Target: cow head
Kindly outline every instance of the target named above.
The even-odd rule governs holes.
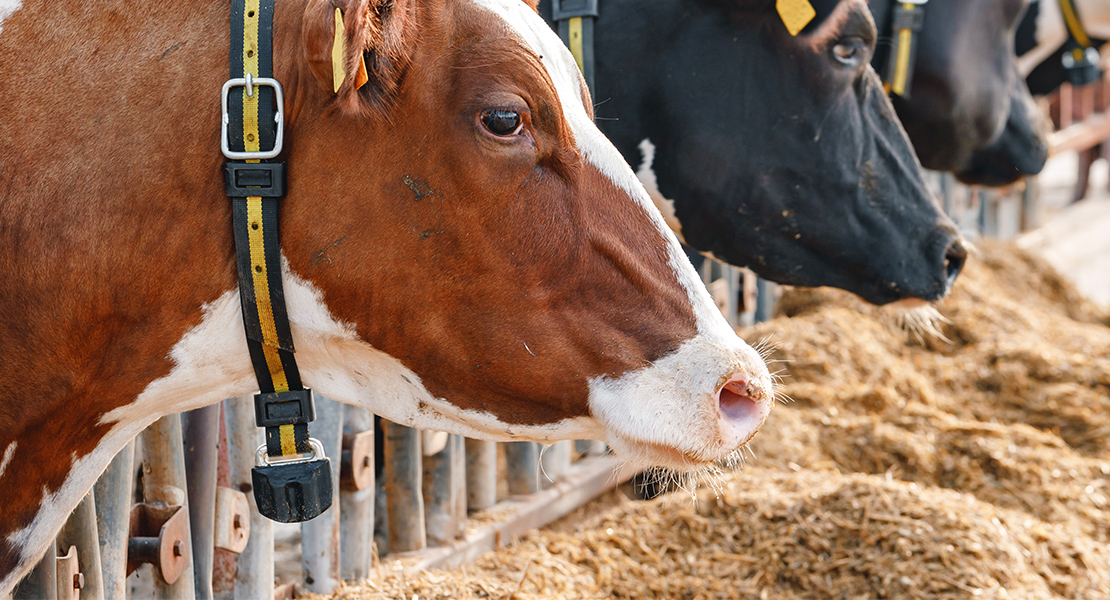
[[[925,186],[918,163],[869,62],[877,34],[866,4],[858,0],[823,3],[829,8],[795,38],[789,34],[771,0],[670,0],[648,3],[612,1],[597,24],[599,124],[628,157],[643,157],[639,174],[686,243],[727,262],[751,268],[763,277],[786,284],[841,287],[879,304],[910,297],[932,299],[944,296],[966,257],[954,226],[939,210]],[[612,26],[606,24],[613,14],[621,16]]]
[[[965,184],[1004,185],[1041,170],[1047,157],[1046,126],[1018,70],[1013,44],[1014,31],[1028,0],[989,0],[970,2],[959,0],[932,0],[926,5],[924,26],[919,35],[911,93],[907,98],[895,96],[892,101],[925,168],[953,172]],[[870,0],[877,22],[889,25],[892,2],[888,0]],[[886,61],[885,52],[880,52],[879,61]]]
[[[688,467],[725,457],[755,434],[770,406],[770,379],[760,358],[728,329],[631,169],[591,122],[589,97],[571,56],[531,7],[520,0],[460,0],[449,2],[311,0],[303,15],[303,43],[307,56],[290,133],[289,164],[320,164],[293,172],[283,210],[286,230],[282,243],[292,274],[316,291],[336,327],[323,329],[293,320],[307,381],[326,395],[367,406],[393,421],[490,438],[552,440],[576,436],[603,438],[629,458]],[[336,8],[343,14],[345,55],[334,64]]]

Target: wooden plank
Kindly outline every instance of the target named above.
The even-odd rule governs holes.
[[[1110,138],[1110,114],[1104,113],[1095,114],[1080,122],[1068,126],[1050,135],[1049,144],[1052,155],[1068,151],[1085,150]]]
[[[639,469],[624,466],[614,456],[586,457],[573,464],[564,480],[543,491],[524,497],[509,499],[495,505],[491,511],[498,514],[511,513],[512,517],[502,522],[485,525],[467,534],[465,538],[449,545],[416,552],[397,554],[389,561],[401,565],[412,572],[435,568],[444,569],[453,568],[473,562],[486,553],[508,545],[512,540],[552,522],[630,479]]]

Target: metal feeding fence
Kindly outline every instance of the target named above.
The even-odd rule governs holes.
[[[370,577],[384,560],[399,560],[408,568],[451,567],[465,563],[575,509],[634,475],[594,441],[560,442],[544,448],[532,442],[495,443],[379,422],[367,411],[320,398],[313,432],[332,459],[335,504],[317,519],[301,524],[301,578],[307,591],[329,593],[341,580]],[[257,513],[251,488],[251,470],[263,433],[255,424],[253,400],[246,396],[187,413],[162,417],[119,453],[59,533],[54,548],[14,592],[15,599],[120,599],[132,596],[180,599],[236,598],[264,600],[293,596],[293,584],[275,582],[274,524]],[[928,178],[946,210],[966,234],[1008,238],[1040,224],[1036,180],[1007,192],[968,188],[947,175],[933,173]],[[1110,133],[1110,80],[1077,89],[1066,85],[1046,102],[1057,130],[1050,139],[1053,152],[1079,151],[1078,199],[1087,188],[1087,171]],[[699,267],[706,285],[731,324],[740,328],[772,317],[778,287],[747,272],[706,258]]]

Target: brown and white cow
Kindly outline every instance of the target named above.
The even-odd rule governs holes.
[[[283,276],[301,372],[307,385],[332,398],[359,405],[400,423],[493,439],[602,438],[631,460],[681,467],[699,466],[734,453],[758,430],[771,405],[771,379],[761,358],[728,328],[630,168],[590,121],[589,98],[568,52],[530,6],[518,0],[281,0],[275,8],[275,73],[286,89],[289,191],[283,202]],[[195,408],[256,389],[240,318],[228,200],[223,192],[219,146],[219,90],[227,74],[229,8],[222,0],[133,3],[120,0],[7,0],[0,5],[0,370],[6,389],[0,413],[0,594],[26,572],[117,450],[159,416]],[[345,13],[348,71],[366,56],[371,82],[358,91],[350,78],[333,94],[330,54],[335,7]]]

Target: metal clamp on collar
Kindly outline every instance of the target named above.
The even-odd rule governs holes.
[[[221,150],[225,157],[234,160],[257,160],[273,158],[280,154],[283,144],[284,120],[284,106],[282,89],[279,82],[271,78],[247,78],[231,78],[223,84],[221,105],[222,115],[221,138]],[[274,117],[276,132],[274,148],[269,150],[238,152],[230,150],[228,130],[230,121],[228,102],[230,89],[241,87],[246,88],[248,97],[253,97],[255,86],[263,86],[273,88],[275,96],[275,112]]]
[[[322,444],[316,439],[308,438],[312,451],[307,457],[303,455],[276,458],[268,456],[266,445],[260,446],[256,453],[256,465],[252,470],[252,481],[257,508],[262,515],[272,520],[285,523],[302,522],[315,518],[330,507],[333,501],[333,482],[331,462],[326,458]]]

